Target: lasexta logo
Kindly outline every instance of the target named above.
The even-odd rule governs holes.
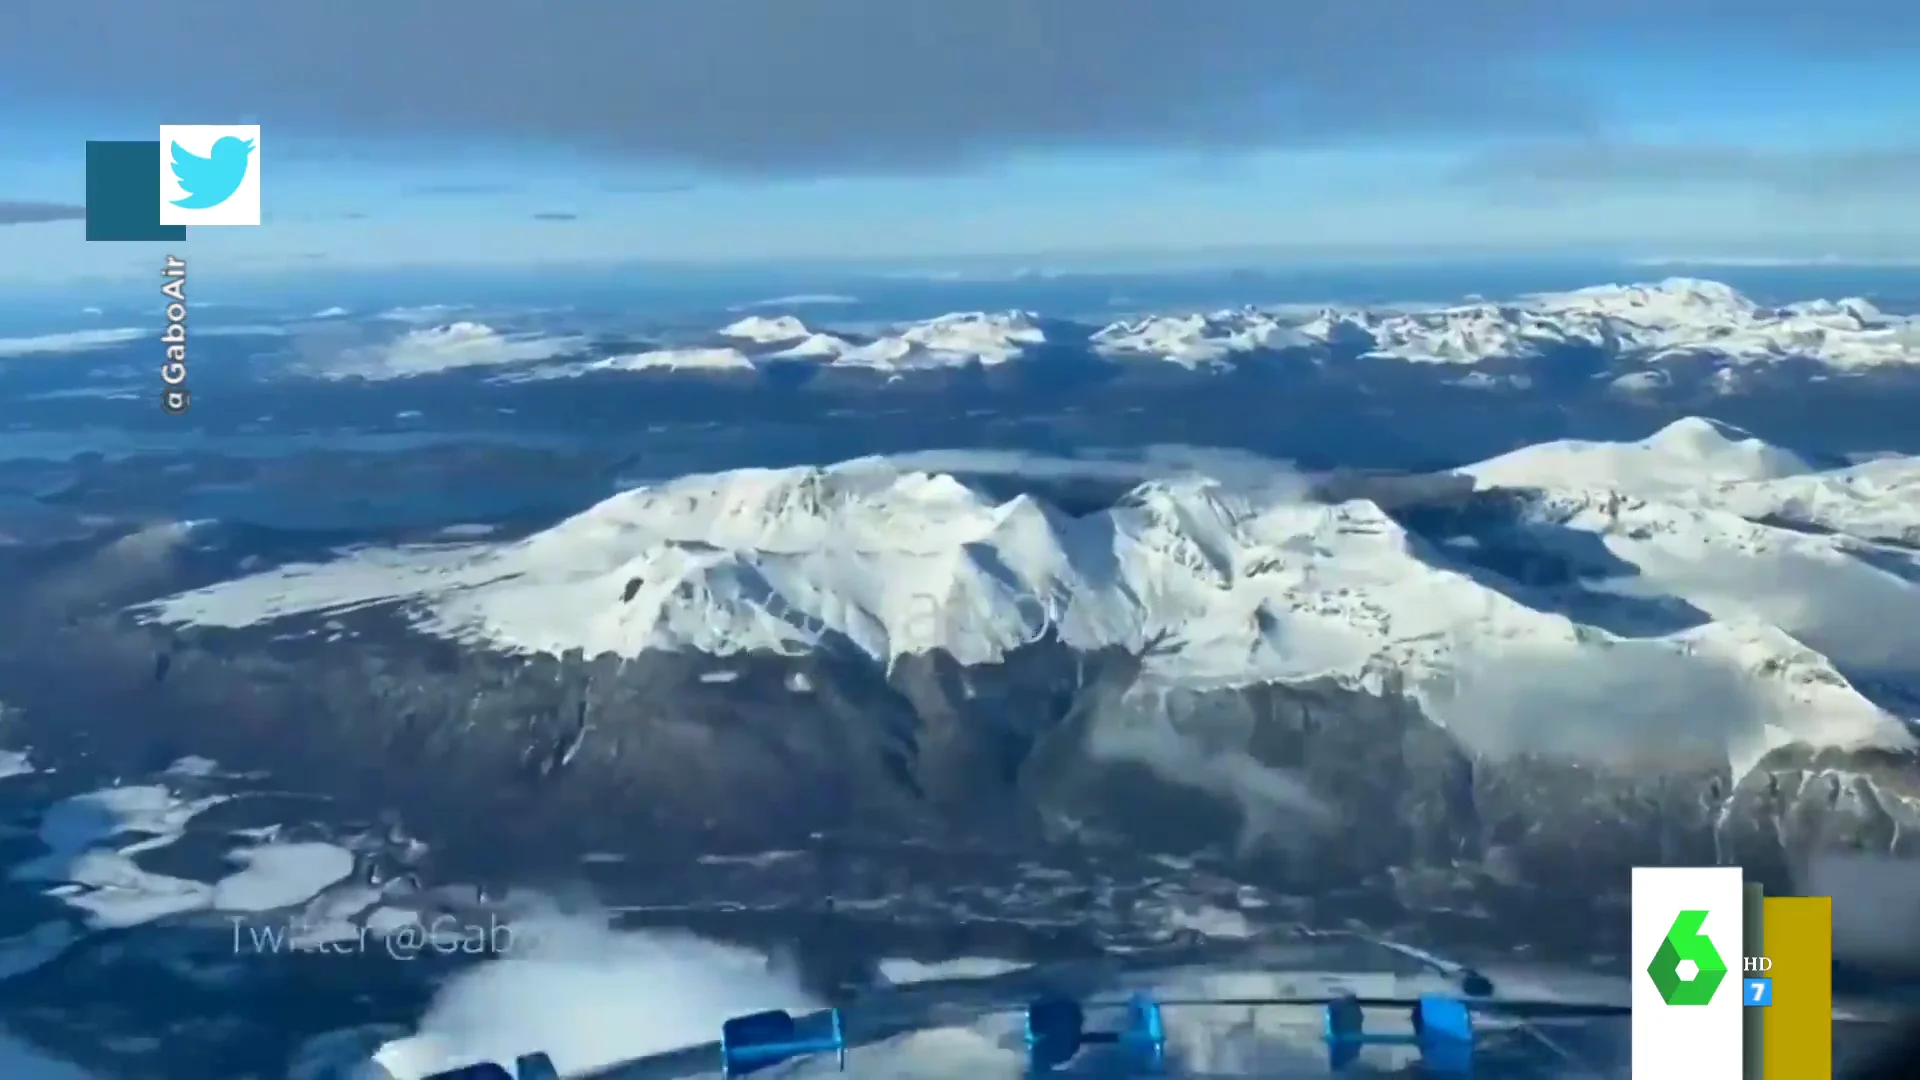
[[[1711,1002],[1728,969],[1713,943],[1701,930],[1709,912],[1699,910],[1684,910],[1679,913],[1646,970],[1661,998],[1669,1006],[1704,1006]]]

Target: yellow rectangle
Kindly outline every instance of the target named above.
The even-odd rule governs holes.
[[[1830,897],[1771,897],[1765,897],[1761,955],[1772,961],[1771,971],[1749,973],[1756,977],[1770,977],[1773,982],[1772,1005],[1763,1008],[1765,1077],[1769,1080],[1832,1080],[1832,903]]]

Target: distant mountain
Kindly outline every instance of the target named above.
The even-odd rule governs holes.
[[[1920,547],[1920,458],[1892,454],[1849,466],[1821,468],[1725,423],[1691,417],[1670,425],[1649,439],[1627,443],[1560,441],[1530,446],[1462,470],[1484,482],[1501,486],[1615,491],[1685,505],[1712,507],[1752,520]]]
[[[949,366],[972,363],[999,364],[1021,357],[1028,349],[1048,343],[1049,337],[1038,316],[1028,312],[985,313],[973,312],[944,315],[898,327],[895,332],[870,336],[840,335],[814,332],[793,316],[751,316],[722,329],[722,335],[780,349],[762,354],[767,359],[818,361],[838,366],[894,370]]]
[[[1676,278],[1650,284],[1596,286],[1567,293],[1534,295],[1509,303],[1483,302],[1425,310],[1380,312],[1329,309],[1307,315],[1246,309],[1200,317],[1160,317],[1108,326],[1093,335],[1103,353],[1144,355],[1184,362],[1290,347],[1344,345],[1360,355],[1428,363],[1474,364],[1493,359],[1537,357],[1576,347],[1650,363],[1706,355],[1741,364],[1805,358],[1843,369],[1920,362],[1920,321],[1884,313],[1865,300],[1814,301],[1767,309],[1718,282]]]
[[[1814,473],[1816,469],[1799,455],[1774,447],[1730,425],[1702,418],[1687,418],[1667,426],[1648,439],[1627,443],[1556,441],[1527,447],[1460,470],[1486,483],[1506,487],[1616,490],[1637,495],[1689,499],[1699,494],[1716,495],[1729,484],[1764,483]]]
[[[406,377],[477,366],[547,367],[549,376],[649,369],[738,371],[762,364],[798,363],[894,376],[933,369],[1084,357],[1119,363],[1155,359],[1190,369],[1231,367],[1266,357],[1293,355],[1324,361],[1373,359],[1466,368],[1576,357],[1616,376],[1622,391],[1657,389],[1673,370],[1701,362],[1733,370],[1796,361],[1843,373],[1920,365],[1920,319],[1882,312],[1865,299],[1816,300],[1779,307],[1761,306],[1722,283],[1676,277],[1652,284],[1604,285],[1569,292],[1428,308],[1243,308],[1204,313],[1161,313],[1096,326],[1028,311],[962,312],[882,327],[815,326],[794,314],[754,313],[703,337],[662,343],[657,348],[580,362],[583,339],[509,335],[472,322],[412,329],[385,349],[359,349],[324,372],[372,379]]]

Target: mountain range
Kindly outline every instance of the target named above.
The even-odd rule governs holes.
[[[1377,307],[1251,307],[1192,314],[1153,314],[1100,324],[1024,311],[955,313],[884,327],[815,327],[793,314],[753,314],[689,341],[630,349],[557,366],[546,364],[586,344],[582,339],[503,335],[484,323],[468,321],[412,329],[396,341],[319,372],[370,378],[405,377],[470,366],[530,365],[544,377],[592,372],[676,371],[751,372],[770,365],[802,364],[891,374],[1087,353],[1113,361],[1152,360],[1194,369],[1231,366],[1262,355],[1297,353],[1325,358],[1376,359],[1459,366],[1577,354],[1590,360],[1630,362],[1643,368],[1622,389],[1658,381],[1663,366],[1710,359],[1731,368],[1799,360],[1846,373],[1920,364],[1920,320],[1881,311],[1868,299],[1815,300],[1778,306],[1762,305],[1719,282],[1674,277],[1654,283],[1602,286],[1497,301]]]
[[[1835,848],[1917,853],[1920,570],[1912,545],[1914,458],[1829,470],[1722,424],[1696,417],[1633,443],[1547,443],[1439,475],[1301,474],[1278,464],[1150,478],[926,472],[887,459],[682,477],[638,487],[523,536],[293,537],[215,523],[162,527],[36,557],[36,575],[1,628],[18,657],[6,696],[30,715],[127,714],[124,694],[138,694],[138,724],[88,743],[97,760],[193,749],[226,764],[375,790],[419,829],[466,837],[465,857],[484,862],[492,851],[622,850],[643,822],[657,855],[845,832],[1000,843],[1040,837],[1225,858],[1314,892],[1369,887],[1426,908],[1504,888],[1572,897],[1619,893],[1631,863],[1735,861],[1787,888],[1813,852]],[[477,813],[503,825],[482,839],[459,825]]]
[[[1788,635],[1828,627],[1797,612],[1810,596],[1881,595],[1899,611],[1920,600],[1912,568],[1872,546],[1900,492],[1874,489],[1795,528],[1720,509],[1719,497],[1773,520],[1802,503],[1771,486],[1789,478],[1861,494],[1860,468],[1822,475],[1794,456],[1703,420],[1686,420],[1638,444],[1545,444],[1461,470],[1481,491],[1432,497],[1445,514],[1511,509],[1514,540],[1427,522],[1432,506],[1402,501],[1399,522],[1378,498],[1312,501],[1312,482],[1281,470],[1248,484],[1198,476],[1146,482],[1119,494],[1111,506],[1076,516],[1030,493],[1003,499],[952,476],[900,470],[883,460],[687,477],[628,491],[523,541],[363,551],[335,562],[243,578],[162,601],[153,611],[165,622],[234,627],[405,602],[414,628],[466,646],[515,653],[630,657],[653,651],[730,655],[847,650],[888,666],[911,654],[943,653],[964,667],[997,664],[1021,647],[1052,638],[1082,653],[1118,649],[1144,656],[1142,681],[1176,687],[1240,686],[1330,675],[1354,680],[1384,664],[1424,687],[1477,672],[1467,661],[1538,663],[1600,643],[1624,662],[1684,655],[1747,661],[1783,676],[1775,723],[1790,737],[1845,742],[1883,728],[1883,717],[1822,659]],[[1510,569],[1488,546],[1510,542],[1539,547],[1566,565],[1547,572],[1570,582],[1540,582],[1537,569],[1520,569],[1521,590],[1484,575]],[[1874,463],[1873,470],[1911,481],[1920,470],[1912,460]],[[1894,662],[1900,642],[1875,659]]]

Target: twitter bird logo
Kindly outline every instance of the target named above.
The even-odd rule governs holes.
[[[164,151],[160,206],[162,225],[256,225],[260,223],[260,128],[256,125],[161,125],[161,145]]]
[[[171,147],[172,170],[187,197],[173,200],[174,205],[190,210],[211,209],[232,197],[246,177],[254,145],[252,141],[230,136],[216,140],[208,157],[198,156],[184,149],[176,142]]]

